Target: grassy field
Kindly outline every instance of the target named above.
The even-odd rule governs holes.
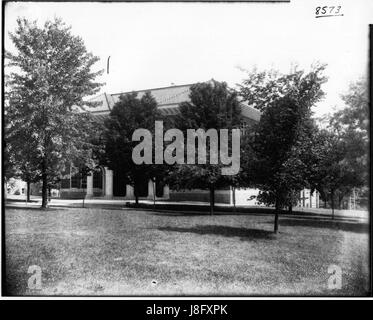
[[[37,209],[5,209],[6,247],[6,292],[11,295],[253,295],[365,295],[368,285],[369,234],[368,225],[359,223],[322,221],[311,218],[280,217],[280,234],[272,234],[273,215],[187,215],[126,209],[120,210],[58,208],[45,211]],[[27,271],[32,264],[42,268],[42,290],[31,290],[26,287],[29,276]],[[342,268],[342,289],[328,289],[328,268],[332,263]]]

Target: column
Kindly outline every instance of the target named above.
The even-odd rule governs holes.
[[[303,200],[302,207],[305,207],[306,205],[306,192],[303,188]]]
[[[155,189],[154,191],[153,182],[151,179],[149,179],[148,184],[148,199],[149,199],[153,200]]]
[[[93,195],[93,172],[91,172],[90,175],[87,176],[87,185],[86,196],[88,197],[92,197]]]
[[[105,198],[111,199],[113,196],[113,171],[109,169],[107,168],[109,167],[104,167],[105,171]]]
[[[126,184],[126,199],[134,199],[134,188],[130,185]]]
[[[170,192],[169,187],[170,186],[166,185],[163,187],[163,198],[165,199],[169,199],[170,197],[169,190]]]

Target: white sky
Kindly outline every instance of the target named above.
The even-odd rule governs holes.
[[[246,76],[238,67],[250,69],[256,65],[260,69],[274,68],[284,72],[289,71],[291,64],[297,63],[302,67],[307,68],[315,61],[326,62],[328,66],[326,73],[330,80],[324,87],[328,97],[314,109],[317,116],[330,112],[332,107],[341,105],[339,95],[347,90],[349,82],[367,73],[368,65],[368,24],[373,22],[373,0],[342,1],[329,0],[324,2],[309,0],[292,0],[291,3],[30,3],[7,3],[5,11],[5,32],[14,30],[16,17],[20,16],[37,20],[41,23],[56,16],[61,18],[72,27],[72,32],[82,37],[89,51],[102,59],[96,64],[97,69],[105,69],[108,56],[110,56],[110,75],[104,74],[100,80],[107,83],[102,90],[111,93],[143,89],[205,81],[213,78],[220,81],[226,81],[232,88]],[[343,17],[315,18],[315,8],[321,4],[340,5]],[[6,33],[4,46],[8,50],[13,50]]]

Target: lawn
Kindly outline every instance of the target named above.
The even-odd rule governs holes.
[[[6,208],[5,214],[6,256],[6,292],[11,295],[253,295],[365,295],[368,287],[369,229],[367,224],[351,222],[335,222],[307,217],[280,217],[280,234],[272,234],[273,215],[188,215],[126,209],[121,210],[64,208],[55,208],[44,211],[37,209],[16,209]],[[30,275],[26,272],[31,265],[40,266],[42,271],[42,290],[29,290],[27,285]],[[328,267],[334,263],[342,269],[342,289],[328,289]]]

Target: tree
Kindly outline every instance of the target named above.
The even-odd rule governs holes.
[[[254,138],[248,141],[254,153],[254,158],[245,170],[251,175],[251,179],[261,191],[258,197],[259,202],[275,206],[275,216],[274,231],[278,232],[278,217],[280,209],[286,206],[291,210],[292,206],[297,202],[298,192],[307,185],[307,174],[308,170],[307,159],[309,155],[311,139],[315,131],[315,125],[312,116],[311,108],[325,96],[321,88],[326,79],[323,75],[325,64],[315,64],[308,73],[295,67],[293,71],[288,74],[282,74],[274,70],[259,72],[255,70],[248,72],[248,76],[239,87],[241,96],[248,104],[262,112],[261,119],[255,130]]]
[[[174,120],[174,126],[182,131],[186,143],[187,129],[201,129],[207,131],[210,129],[228,129],[239,128],[241,121],[241,108],[236,92],[228,88],[226,83],[212,80],[208,82],[192,85],[190,89],[190,102],[184,102],[180,104],[180,112]],[[211,152],[206,152],[206,164],[197,164],[198,145],[194,144],[197,151],[195,164],[182,164],[174,165],[168,181],[176,189],[188,189],[199,188],[209,190],[210,198],[210,212],[212,215],[214,211],[215,195],[215,190],[220,187],[228,187],[233,181],[233,176],[223,175],[221,170],[223,166],[220,158],[218,164],[210,164]],[[210,146],[214,143],[221,147],[220,135],[215,141],[206,138],[206,150],[211,150]],[[232,145],[231,141],[232,137],[229,136],[228,147]],[[230,155],[232,151],[230,147],[228,152]],[[196,143],[195,139],[192,143]]]
[[[155,120],[165,120],[157,108],[157,102],[148,91],[140,98],[137,97],[137,93],[131,93],[120,96],[119,100],[114,106],[110,113],[110,115],[104,122],[105,129],[103,139],[105,146],[105,153],[102,161],[112,169],[119,173],[127,179],[128,183],[134,187],[136,203],[137,205],[139,196],[138,191],[142,184],[150,179],[156,178],[159,183],[165,175],[165,166],[152,164],[143,164],[139,165],[135,163],[132,158],[132,154],[134,147],[139,143],[131,140],[135,130],[140,128],[149,130],[154,133]],[[154,159],[154,145],[151,152]]]
[[[311,171],[310,181],[313,188],[318,190],[325,201],[330,200],[332,209],[332,215],[334,219],[335,199],[337,195],[338,206],[345,195],[351,192],[354,188],[364,187],[368,185],[368,173],[369,119],[369,113],[366,81],[362,79],[350,85],[350,92],[342,97],[346,104],[346,107],[327,118],[328,126],[320,131],[313,142],[311,155],[312,155],[314,165]]]
[[[347,107],[333,114],[329,120],[330,124],[329,128],[337,134],[343,143],[345,154],[344,153],[345,160],[351,168],[353,168],[356,179],[356,187],[368,186],[368,181],[369,177],[368,168],[369,154],[368,156],[369,144],[369,112],[368,89],[367,81],[364,77],[359,80],[350,84],[349,92],[341,96]]]
[[[312,148],[314,168],[309,178],[312,190],[317,189],[325,201],[330,200],[332,209],[332,217],[334,220],[335,198],[338,195],[340,199],[358,183],[353,167],[351,167],[345,157],[346,153],[345,145],[342,140],[335,132],[323,129],[317,135],[317,140]]]
[[[286,206],[292,206],[297,199],[295,197],[306,185],[306,179],[305,175],[307,166],[303,160],[307,157],[307,140],[312,131],[312,125],[307,115],[307,109],[302,108],[297,102],[287,96],[274,101],[265,108],[255,132],[255,136],[252,143],[252,147],[255,155],[254,161],[252,161],[252,173],[255,184],[260,190],[258,201],[267,205],[275,205],[275,215],[274,232],[278,231],[278,221],[280,209]]]
[[[91,68],[98,58],[87,52],[82,39],[71,34],[70,29],[59,19],[46,22],[43,28],[39,28],[35,22],[30,22],[25,19],[17,19],[17,29],[9,35],[16,49],[16,53],[6,52],[7,65],[10,69],[8,84],[9,105],[6,115],[12,137],[7,141],[18,154],[27,154],[28,144],[32,143],[35,151],[30,159],[32,172],[36,167],[40,172],[42,183],[42,208],[46,208],[48,184],[62,173],[67,163],[79,164],[84,163],[91,164],[93,146],[90,142],[90,137],[94,128],[92,119],[89,113],[81,111],[84,105],[94,105],[84,101],[84,97],[97,93],[101,85],[93,81],[102,71],[92,73]]]
[[[279,98],[287,96],[297,101],[298,105],[310,108],[323,98],[325,94],[321,88],[322,84],[326,82],[327,78],[323,75],[326,65],[318,63],[312,65],[310,71],[300,70],[295,65],[291,72],[287,74],[283,74],[276,70],[271,70],[259,72],[255,69],[251,70],[244,70],[248,76],[239,86],[239,92],[243,99],[251,106],[262,111],[269,105]]]

